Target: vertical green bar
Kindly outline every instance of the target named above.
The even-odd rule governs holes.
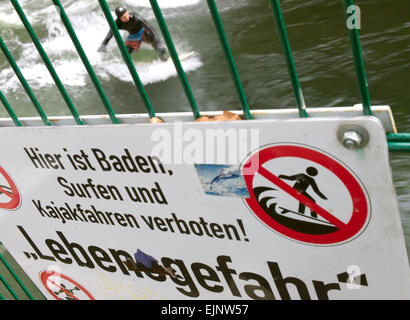
[[[20,300],[19,298],[8,283],[0,273],[0,283],[1,281],[10,293],[16,300]]]
[[[68,32],[79,55],[89,75],[92,80],[95,87],[111,119],[112,123],[118,124],[119,122],[102,88],[92,67],[79,41],[66,13],[59,0],[52,0],[60,14],[60,16],[66,28],[67,32]]]
[[[10,64],[15,73],[19,80],[29,97],[36,109],[43,121],[45,125],[50,126],[51,126],[51,124],[43,110],[38,101],[20,70],[15,61],[4,42],[2,38],[0,36],[0,47]]]
[[[363,113],[366,115],[372,115],[370,97],[367,80],[362,53],[359,34],[357,27],[350,27],[347,25],[349,32],[350,41],[352,49],[355,67],[363,106]],[[358,14],[356,11],[353,0],[344,0],[344,7],[346,19],[346,25],[352,16]],[[352,14],[350,17],[348,12],[350,7],[352,10]]]
[[[292,53],[289,41],[285,24],[281,10],[279,0],[271,0],[271,4],[273,11],[274,19],[276,24],[277,30],[282,47],[284,51],[289,73],[292,83],[294,92],[297,102],[300,117],[308,117],[306,110],[306,106],[303,95],[301,86],[298,77]]]
[[[164,38],[173,61],[186,95],[191,106],[192,111],[195,118],[196,119],[200,118],[200,113],[196,102],[189,84],[185,73],[182,67],[181,63],[169,32],[165,21],[161,11],[156,0],[150,0],[151,5]]]
[[[117,27],[115,22],[112,16],[109,8],[105,0],[98,0],[100,5],[109,24],[112,32],[115,38],[124,60],[130,72],[135,84],[137,87],[149,114],[150,118],[155,117],[155,113],[152,106],[147,94],[141,81],[139,77],[133,62],[128,51],[120,34]]]
[[[0,99],[6,109],[6,110],[12,119],[16,126],[22,126],[22,125],[17,116],[14,112],[10,105],[9,104],[6,98],[3,94],[1,90],[0,91]]]
[[[249,105],[247,101],[243,87],[240,80],[239,74],[236,67],[231,50],[229,46],[227,38],[224,30],[222,21],[218,12],[218,10],[214,0],[207,0],[209,9],[211,13],[222,47],[231,72],[232,77],[238,93],[239,98],[241,102],[244,115],[246,119],[251,120],[252,118],[250,111]]]
[[[32,27],[19,4],[17,0],[10,0],[15,9],[24,25],[32,40],[39,53],[45,64],[53,79],[63,98],[70,110],[77,124],[83,125],[83,123],[79,116],[77,111],[67,93],[62,83],[54,69],[50,61]]]
[[[0,252],[0,259],[3,263],[7,269],[23,290],[30,300],[34,300],[34,298],[26,287],[16,274],[2,254]]]

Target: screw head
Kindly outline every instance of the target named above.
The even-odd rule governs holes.
[[[351,150],[358,149],[361,145],[363,141],[363,137],[362,136],[359,132],[352,130],[347,130],[345,133],[344,131],[342,143],[346,148]]]
[[[369,137],[367,131],[363,128],[358,126],[352,125],[344,125],[339,128],[338,133],[338,139],[342,145],[346,148],[350,150],[356,150],[365,147],[369,141]]]

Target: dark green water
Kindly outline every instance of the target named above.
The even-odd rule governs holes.
[[[350,106],[361,102],[359,94],[349,40],[344,18],[342,1],[314,0],[286,0],[281,3],[304,95],[308,107]],[[248,100],[252,109],[295,108],[296,104],[283,55],[277,36],[269,0],[221,0],[217,3]],[[362,15],[360,33],[372,104],[391,106],[399,132],[410,132],[410,2],[394,0],[355,1],[360,6]],[[195,50],[198,54],[196,60],[189,62],[187,75],[200,110],[240,109],[240,105],[205,1],[164,1],[163,12],[176,45],[180,51]],[[80,1],[68,0],[62,2],[99,77],[109,99],[117,113],[142,113],[145,108],[134,85],[127,74],[114,40],[110,44],[108,53],[103,56],[95,52],[109,28],[96,1]],[[32,1],[20,1],[53,62],[80,114],[103,114],[104,109],[53,8],[44,0]],[[2,0],[0,11],[0,33],[27,77],[43,107],[49,115],[69,115],[68,109],[49,77],[17,16],[12,15],[13,9],[7,1]],[[178,78],[169,75],[161,68],[156,73],[142,70],[140,76],[146,85],[147,93],[156,112],[191,111],[190,107]],[[407,248],[410,249],[410,169],[409,154],[391,154],[392,170],[400,207]],[[34,109],[12,73],[4,57],[0,54],[0,87],[19,116],[36,116]],[[148,1],[125,1],[129,8],[139,12],[157,26]],[[121,1],[109,1],[113,8]],[[0,110],[0,116],[6,116],[5,110]]]

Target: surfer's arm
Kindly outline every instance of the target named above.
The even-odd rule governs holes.
[[[107,35],[103,41],[101,45],[98,49],[99,52],[104,52],[106,51],[106,47],[113,36],[113,34],[111,30],[110,29]]]
[[[327,200],[327,197],[323,194],[321,192],[318,188],[315,182],[313,180],[311,184],[312,189],[316,192],[316,194],[320,196],[322,199]]]
[[[99,52],[104,52],[106,51],[106,47],[111,39],[112,39],[113,35],[113,34],[110,28],[107,34],[107,35],[103,41],[101,45],[98,49]],[[115,22],[117,26],[118,29],[122,29],[122,27],[119,20],[117,19]]]
[[[277,177],[281,179],[292,180],[296,180],[296,176],[288,176],[284,175],[280,175]]]

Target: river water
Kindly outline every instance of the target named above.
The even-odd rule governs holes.
[[[344,16],[342,1],[314,0],[287,0],[281,2],[298,72],[306,102],[308,107],[349,106],[360,103],[360,99]],[[253,109],[295,108],[296,104],[274,23],[269,0],[216,0],[249,103]],[[410,112],[408,108],[410,101],[410,2],[394,0],[356,1],[361,9],[361,38],[372,105],[391,105],[399,132],[410,132]],[[240,106],[205,0],[158,0],[178,51],[183,52],[194,50],[199,54],[183,63],[192,90],[201,111],[228,109],[239,110]],[[97,0],[61,0],[63,5],[114,109],[117,114],[142,113],[146,110],[124,64],[114,39],[110,43],[106,54],[97,53],[97,49],[109,28]],[[80,114],[104,114],[105,110],[50,0],[19,0]],[[52,115],[69,115],[68,110],[28,35],[9,1],[0,0],[0,33],[47,114]],[[190,107],[173,67],[169,68],[155,64],[149,67],[138,67],[138,72],[156,112],[191,111]],[[391,162],[408,252],[410,247],[410,163],[408,154],[391,154]],[[19,116],[38,116],[5,58],[0,54],[0,88]],[[118,5],[123,4],[142,15],[159,29],[148,0],[107,1],[112,10]],[[7,117],[6,112],[0,107],[0,117]]]

